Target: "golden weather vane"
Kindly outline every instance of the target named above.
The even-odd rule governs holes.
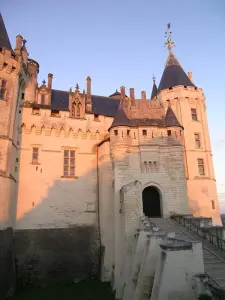
[[[170,31],[169,30],[171,26],[171,25],[169,22],[167,25],[167,32],[166,30],[165,35],[166,41],[164,45],[168,48],[169,52],[171,52],[173,47],[175,46],[175,44],[172,40],[172,32]]]

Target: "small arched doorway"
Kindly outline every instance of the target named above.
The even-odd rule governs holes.
[[[149,186],[144,189],[142,193],[143,208],[143,212],[145,216],[154,218],[155,217],[159,218],[162,217],[160,198],[160,194],[157,188],[153,186]]]

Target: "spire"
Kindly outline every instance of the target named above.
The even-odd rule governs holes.
[[[8,35],[1,13],[0,14],[0,48],[6,48],[12,51],[12,49]]]
[[[109,129],[109,130],[114,127],[119,126],[129,126],[129,119],[125,113],[123,109],[123,108],[120,107],[117,111],[116,115],[115,116],[112,124],[110,128]]]
[[[152,77],[153,81],[153,85],[152,89],[151,98],[152,99],[157,96],[157,87],[155,81],[155,77],[153,73],[153,79]]]
[[[172,49],[175,45],[173,41],[171,36],[172,32],[169,32],[167,29],[166,36],[167,40],[165,44],[165,46],[167,46],[169,53],[166,63],[164,71],[158,88],[158,92],[165,89],[180,85],[186,86],[190,86],[194,87],[194,85],[190,80],[187,75],[182,68],[174,54],[173,55]],[[167,26],[168,30],[170,28],[170,24],[168,24]]]
[[[171,126],[175,126],[182,127],[177,118],[171,107],[172,106],[169,106],[166,113],[165,118],[165,125],[169,127]]]

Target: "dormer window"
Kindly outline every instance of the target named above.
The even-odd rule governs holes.
[[[41,104],[44,105],[45,103],[45,95],[43,93],[41,96]]]
[[[0,100],[4,100],[5,99],[6,87],[7,81],[2,79],[0,79]]]
[[[81,103],[79,102],[73,102],[72,107],[72,113],[71,111],[72,117],[76,118],[80,118],[81,116]]]

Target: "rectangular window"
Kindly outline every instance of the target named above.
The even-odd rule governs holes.
[[[196,109],[192,108],[191,110],[192,120],[197,121],[198,120],[197,117],[197,113]]]
[[[203,159],[198,159],[198,165],[199,175],[201,176],[205,175],[204,167],[204,163]]]
[[[114,135],[117,136],[118,134],[118,130],[114,130]]]
[[[2,79],[0,79],[0,100],[4,100],[5,99],[6,85],[7,81]]]
[[[167,130],[168,137],[169,136],[171,136],[171,130]]]
[[[38,164],[38,163],[39,148],[38,147],[34,147],[33,149],[32,158],[32,164]]]
[[[26,94],[22,93],[21,95],[21,99],[24,100],[24,95]]]
[[[59,117],[60,115],[59,114],[59,110],[51,110],[51,116]]]
[[[215,202],[216,201],[212,200],[212,209],[215,210]]]
[[[147,130],[143,130],[143,132],[142,130],[143,136],[147,136]]]
[[[75,176],[75,150],[64,150],[64,176],[71,176],[71,177]]]
[[[130,134],[130,130],[127,130],[127,136],[131,135]]]
[[[200,138],[200,134],[195,133],[194,135],[195,139],[195,146],[196,148],[200,148],[201,147]]]

